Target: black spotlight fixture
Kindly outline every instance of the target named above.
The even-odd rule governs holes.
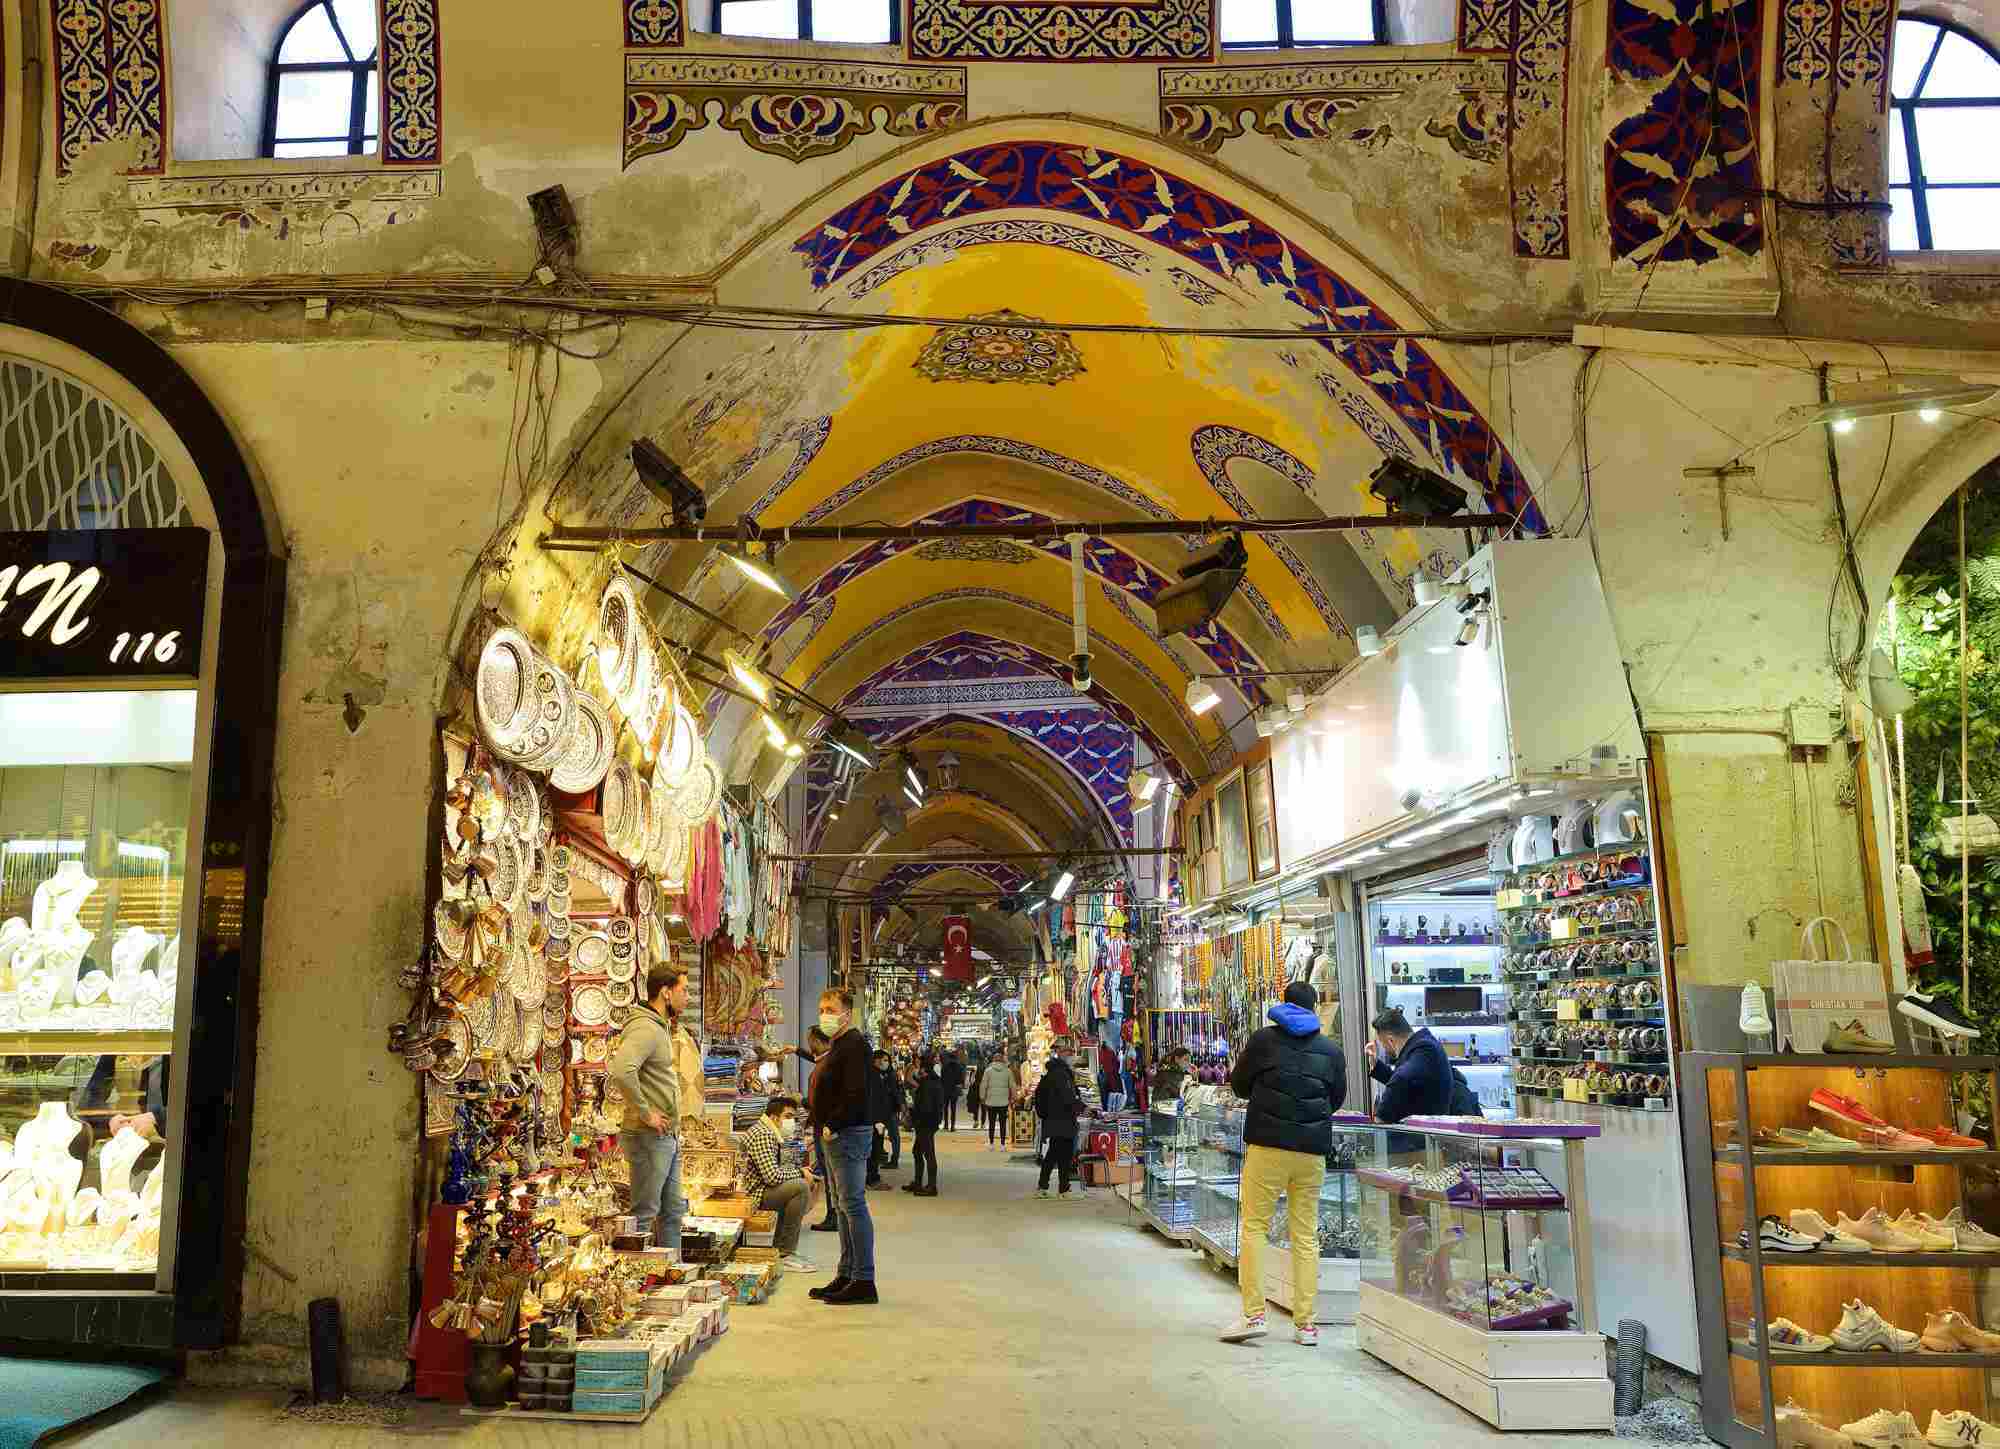
[[[706,517],[706,497],[678,464],[650,439],[641,437],[633,440],[631,458],[642,482],[659,500],[671,508],[676,524],[701,523]]]
[[[1161,591],[1152,603],[1161,636],[1190,633],[1215,618],[1242,582],[1247,566],[1247,551],[1239,534],[1230,532],[1195,554],[1176,571],[1185,582]]]
[[[1468,499],[1468,492],[1436,471],[1419,466],[1402,457],[1391,457],[1384,460],[1370,476],[1369,492],[1390,511],[1435,516],[1449,516],[1465,510]]]

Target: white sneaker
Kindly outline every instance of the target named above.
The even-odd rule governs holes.
[[[1241,1317],[1232,1328],[1221,1335],[1221,1340],[1230,1343],[1239,1343],[1266,1336],[1267,1328],[1265,1317],[1261,1314],[1252,1317]]]
[[[1993,1234],[1967,1221],[1961,1208],[1955,1206],[1944,1218],[1938,1221],[1941,1227],[1951,1231],[1959,1251],[2000,1252],[2000,1237]]]
[[[1842,1351],[1854,1352],[1882,1349],[1887,1351],[1904,1353],[1916,1351],[1921,1335],[1889,1325],[1876,1310],[1857,1299],[1843,1305],[1843,1319],[1830,1335],[1834,1342]],[[1910,1433],[1915,1434],[1914,1421]]]
[[[1035,1194],[1037,1199],[1051,1199],[1054,1195],[1048,1188],[1038,1188]]]
[[[1846,1435],[1825,1425],[1794,1401],[1788,1400],[1775,1414],[1778,1449],[1854,1449],[1854,1441]]]
[[[2000,1446],[2000,1429],[1979,1419],[1968,1411],[1955,1411],[1947,1415],[1933,1410],[1926,1438],[1927,1443],[1940,1449],[1967,1449],[1971,1446]]]
[[[1912,1415],[1906,1411],[1891,1411],[1884,1409],[1855,1422],[1840,1426],[1842,1431],[1865,1449],[1916,1449],[1924,1443]]]
[[[1308,1323],[1299,1323],[1294,1326],[1294,1340],[1297,1344],[1308,1347],[1316,1348],[1319,1343],[1318,1329],[1316,1324]]]
[[[1766,1215],[1760,1220],[1759,1235],[1760,1246],[1764,1252],[1805,1253],[1816,1250],[1820,1245],[1820,1238],[1786,1225],[1774,1215]]]
[[[1773,1030],[1773,1025],[1767,1011],[1765,1000],[1761,986],[1753,981],[1745,984],[1742,990],[1739,1019],[1739,1027],[1747,1035],[1759,1035],[1770,1034]]]
[[[1813,1333],[1785,1318],[1781,1317],[1772,1321],[1768,1337],[1772,1353],[1814,1353],[1830,1351],[1835,1343],[1830,1336]],[[1756,1338],[1754,1326],[1751,1331],[1750,1341],[1754,1344]]]
[[[1829,1223],[1814,1209],[1798,1209],[1791,1212],[1790,1216],[1792,1229],[1815,1239],[1824,1252],[1866,1253],[1872,1251],[1870,1243]]]
[[[781,1256],[781,1264],[787,1271],[808,1275],[823,1271],[816,1263],[794,1254]]]

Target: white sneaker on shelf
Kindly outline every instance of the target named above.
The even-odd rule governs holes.
[[[1840,1430],[1864,1449],[1917,1449],[1926,1442],[1919,1433],[1913,1416],[1906,1411],[1890,1411],[1884,1408],[1858,1421],[1842,1425]]]
[[[1946,1414],[1933,1411],[1925,1438],[1927,1443],[1940,1449],[1987,1449],[2000,1443],[2000,1428],[1979,1419],[1968,1411],[1956,1411]]]
[[[1221,1334],[1221,1340],[1230,1343],[1241,1343],[1265,1336],[1267,1332],[1266,1318],[1260,1314],[1253,1317],[1247,1316],[1239,1318],[1233,1327]]]
[[[1873,1251],[1869,1243],[1827,1222],[1815,1209],[1795,1209],[1790,1214],[1791,1227],[1798,1232],[1814,1238],[1822,1250],[1832,1252],[1865,1253]]]
[[[1739,1028],[1747,1035],[1767,1035],[1773,1032],[1773,1025],[1767,1011],[1765,999],[1761,986],[1755,982],[1746,982],[1742,990],[1739,1020]]]
[[[1794,1401],[1789,1400],[1775,1412],[1777,1449],[1854,1449],[1854,1441],[1847,1435],[1827,1426]]]
[[[1879,1349],[1892,1352],[1905,1353],[1917,1351],[1920,1334],[1898,1328],[1886,1322],[1876,1310],[1857,1299],[1844,1304],[1842,1322],[1830,1334],[1834,1342],[1842,1351],[1857,1352]]]
[[[1962,1208],[1955,1207],[1942,1219],[1938,1220],[1939,1225],[1951,1232],[1959,1251],[2000,1252],[2000,1237],[1993,1234],[1966,1220]]]

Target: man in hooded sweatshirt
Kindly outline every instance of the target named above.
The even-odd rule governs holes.
[[[1279,1194],[1288,1198],[1295,1289],[1294,1338],[1300,1345],[1317,1347],[1316,1306],[1319,1261],[1318,1208],[1327,1155],[1333,1149],[1332,1116],[1345,1102],[1346,1068],[1342,1052],[1320,1029],[1313,986],[1299,981],[1286,988],[1283,1002],[1267,1011],[1271,1024],[1252,1035],[1229,1075],[1233,1093],[1247,1100],[1240,1185],[1243,1218],[1238,1268],[1243,1317],[1221,1337],[1226,1342],[1246,1342],[1266,1334],[1263,1252]]]

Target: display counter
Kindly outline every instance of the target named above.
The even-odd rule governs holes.
[[[1426,1118],[1344,1131],[1355,1147],[1362,1249],[1356,1344],[1502,1429],[1610,1429],[1612,1405],[1604,1339],[1596,1327],[1583,1145],[1600,1131],[1595,1125]]]
[[[1132,1203],[1147,1224],[1173,1241],[1184,1242],[1191,1236],[1196,1220],[1195,1191],[1197,1179],[1196,1163],[1199,1125],[1192,1111],[1183,1112],[1183,1105],[1178,1099],[1154,1105],[1147,1115],[1144,1133],[1144,1168],[1142,1189]]]

